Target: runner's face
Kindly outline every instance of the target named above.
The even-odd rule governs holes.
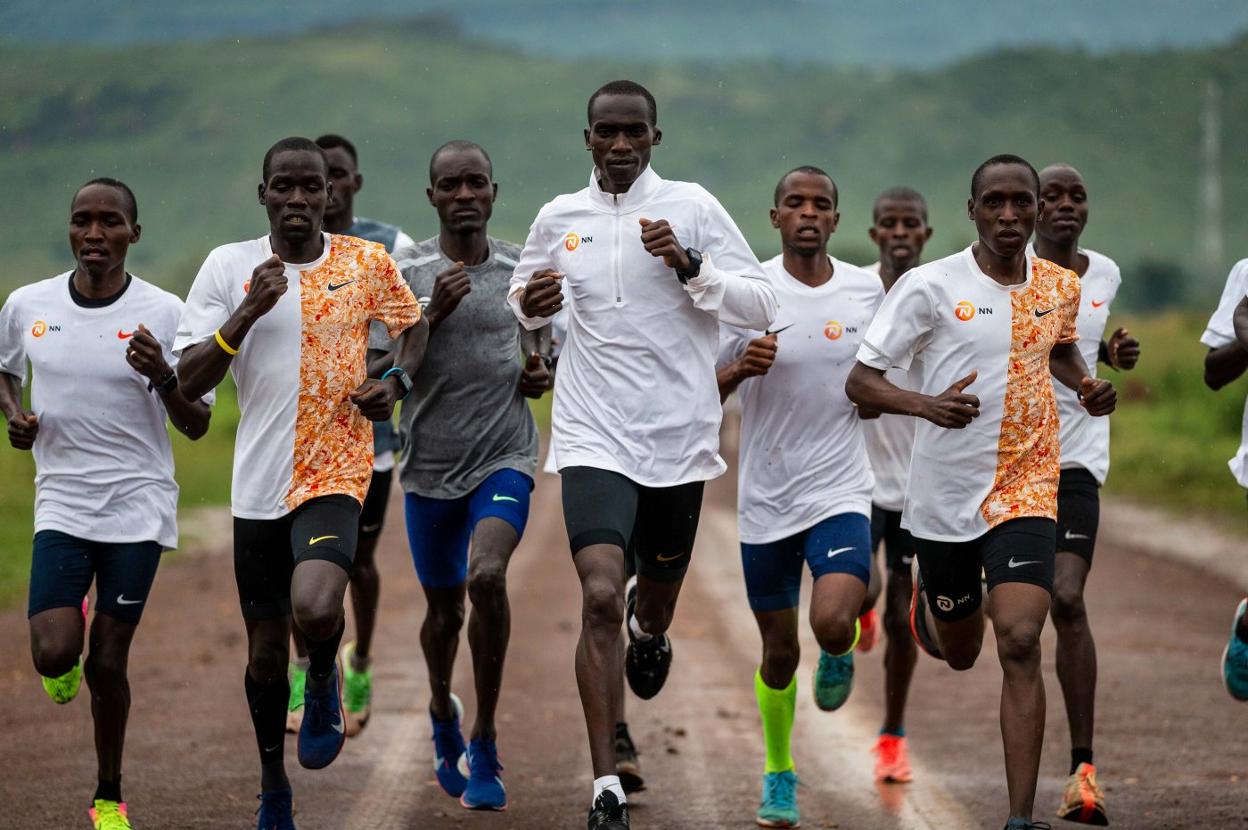
[[[327,224],[336,225],[341,218],[345,217],[348,224],[353,221],[354,213],[353,203],[354,197],[363,185],[362,177],[358,172],[355,162],[344,147],[334,147],[324,150],[329,163],[328,171],[333,193],[325,208],[324,220]]]
[[[1034,180],[1028,168],[1018,164],[996,164],[983,171],[978,196],[968,203],[968,212],[976,226],[980,243],[999,257],[1009,259],[1023,251],[1034,230],[1038,215],[1043,211],[1043,202],[1039,201]]]
[[[650,121],[646,99],[639,95],[601,95],[594,101],[589,128],[585,132],[586,147],[591,151],[595,165],[610,192],[625,192],[641,174],[650,161],[652,147],[660,144],[661,132]]]
[[[779,230],[784,249],[805,257],[825,254],[830,236],[835,232],[839,219],[837,208],[837,195],[831,181],[825,176],[805,172],[789,174],[782,183],[779,204],[770,211],[772,225]]]
[[[72,204],[69,226],[69,240],[71,249],[80,268],[88,274],[103,274],[123,266],[129,246],[139,240],[140,226],[131,224],[128,211],[129,205],[125,192],[109,185],[95,184],[83,188],[76,196]]]
[[[1062,245],[1077,244],[1088,219],[1088,197],[1084,183],[1079,173],[1073,169],[1060,167],[1047,170],[1041,175],[1041,196],[1045,205],[1045,212],[1036,225],[1036,236]]]
[[[327,203],[330,197],[326,166],[320,155],[308,150],[289,150],[277,153],[271,160],[268,180],[260,186],[261,203],[266,207],[272,233],[298,245],[320,232]]]
[[[484,231],[492,214],[492,207],[497,194],[497,186],[492,180],[490,164],[480,152],[472,149],[452,149],[441,152],[434,161],[432,183],[427,192],[430,203],[437,211],[442,228],[454,234],[468,234]]]
[[[928,225],[923,206],[913,201],[884,200],[876,206],[873,226],[869,230],[869,235],[879,248],[881,262],[890,263],[897,274],[903,273],[919,263],[923,247],[933,233]]]

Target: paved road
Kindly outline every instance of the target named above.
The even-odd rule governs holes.
[[[571,660],[579,623],[579,598],[562,528],[556,479],[540,479],[530,528],[511,571],[513,642],[500,714],[501,750],[512,807],[505,815],[469,814],[438,790],[432,779],[424,672],[416,637],[424,606],[397,521],[387,528],[380,553],[385,582],[377,655],[376,716],[330,770],[310,773],[292,764],[300,830],[494,827],[521,830],[582,828],[591,779]],[[1248,706],[1231,703],[1219,684],[1217,664],[1237,589],[1199,571],[1107,546],[1100,550],[1089,588],[1102,677],[1097,758],[1115,826],[1126,828],[1248,827]],[[132,659],[133,710],[125,786],[136,828],[248,828],[256,805],[255,750],[242,692],[243,640],[226,540],[169,562],[160,574]],[[751,681],[759,647],[741,587],[730,481],[710,487],[695,562],[674,626],[676,665],[667,689],[653,702],[628,701],[649,790],[634,800],[635,828],[751,828],[763,758]],[[1001,827],[1006,806],[996,711],[1000,676],[990,642],[977,668],[959,676],[925,657],[918,670],[909,729],[917,766],[915,784],[877,788],[871,781],[869,749],[881,716],[880,650],[859,659],[855,695],[840,713],[819,714],[810,701],[809,674],[818,651],[806,637],[795,742],[805,827],[856,830]],[[87,698],[57,708],[44,697],[29,662],[25,617],[15,609],[0,616],[3,628],[0,727],[7,736],[0,796],[10,827],[84,827],[94,779]],[[1052,631],[1045,642],[1050,704],[1037,818],[1051,814],[1066,772],[1068,751],[1058,689],[1052,671]],[[464,658],[456,686],[471,711],[471,688]]]

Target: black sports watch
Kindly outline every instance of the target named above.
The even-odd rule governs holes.
[[[699,274],[703,259],[701,252],[691,247],[685,249],[685,253],[690,263],[688,269],[676,269],[676,273],[678,278],[682,284],[687,284],[690,279],[696,278]]]
[[[384,373],[381,377],[383,381],[391,377],[397,378],[403,390],[404,397],[410,392],[413,386],[412,380],[403,368],[395,366]]]

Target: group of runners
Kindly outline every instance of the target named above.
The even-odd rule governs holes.
[[[90,812],[96,830],[131,828],[120,784],[128,702],[127,656],[163,552],[176,546],[177,487],[166,419],[192,440],[207,432],[215,386],[231,373],[240,408],[233,467],[234,569],[248,646],[243,682],[260,762],[259,830],[295,828],[283,731],[296,731],[299,764],[323,769],[368,722],[379,580],[374,557],[395,470],[403,493],[409,547],[428,605],[420,636],[429,679],[433,758],[438,785],[468,809],[506,808],[495,721],[510,630],[506,569],[524,531],[538,463],[538,432],[526,401],[555,388],[549,469],[559,471],[569,547],[584,599],[575,663],[593,770],[588,830],[629,828],[628,794],[645,786],[624,715],[624,682],[643,700],[661,692],[675,655],[668,633],[693,550],[705,482],[726,471],[718,450],[723,401],[735,392],[742,402],[738,505],[742,572],[763,647],[754,682],[765,748],[759,826],[798,827],[797,774],[790,747],[796,709],[801,572],[813,574],[810,625],[820,650],[811,690],[820,710],[837,710],[852,693],[855,657],[887,634],[885,716],[875,748],[877,780],[901,785],[912,780],[905,730],[906,697],[920,649],[959,671],[973,666],[991,620],[1003,675],[1001,711],[1010,830],[1049,827],[1032,817],[1046,710],[1039,635],[1049,615],[1057,631],[1057,669],[1071,732],[1071,772],[1057,815],[1074,823],[1109,823],[1092,756],[1096,657],[1083,597],[1093,554],[1116,393],[1096,368],[1133,369],[1141,346],[1124,328],[1105,334],[1120,275],[1112,260],[1080,246],[1090,198],[1079,171],[1061,164],[1038,171],[1018,155],[994,155],[972,173],[967,210],[978,240],[961,252],[923,264],[922,251],[933,234],[923,196],[902,186],[876,198],[870,230],[880,261],[860,268],[828,254],[839,218],[837,185],[820,167],[798,166],[777,183],[770,217],[783,253],[761,265],[724,207],[700,185],[660,178],[650,160],[661,139],[654,96],[633,81],[614,81],[589,98],[584,142],[594,161],[587,187],[546,203],[521,246],[488,235],[497,188],[488,152],[470,141],[450,141],[431,155],[427,196],[439,220],[439,235],[417,243],[395,226],[355,216],[353,200],[363,185],[356,148],[342,136],[282,139],[265,154],[258,194],[268,233],[212,250],[183,302],[126,271],[127,248],[141,240],[136,197],[122,181],[96,178],[75,193],[69,217],[73,270],[13,291],[0,311],[0,400],[13,446],[36,455],[36,518],[28,612],[34,665],[55,702],[73,701],[85,676],[91,695],[100,778]],[[1206,381],[1216,389],[1248,370],[1248,259],[1235,268],[1206,335]],[[1222,666],[1230,693],[1248,700],[1248,600],[1240,604]],[[477,706],[468,732],[451,675],[466,614]],[[355,637],[344,645],[346,592],[351,591]],[[1231,466],[1248,487],[1248,449]],[[32,365],[30,409],[21,392]]]

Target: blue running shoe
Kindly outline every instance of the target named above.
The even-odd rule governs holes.
[[[258,796],[260,803],[257,813],[257,830],[297,830],[293,820],[293,795],[290,789],[263,792]]]
[[[496,743],[492,740],[478,739],[470,742],[467,752],[470,774],[465,791],[460,799],[461,805],[467,809],[503,811],[507,806],[506,793],[499,774],[503,768],[498,759]]]
[[[796,790],[798,783],[798,778],[794,771],[764,774],[762,797],[756,817],[757,824],[761,827],[772,828],[795,828],[800,826],[800,813],[797,806]]]
[[[345,726],[341,693],[341,672],[336,662],[330,677],[330,692],[319,695],[312,694],[311,677],[305,691],[304,716],[298,733],[297,750],[300,764],[307,769],[323,769],[336,759],[345,742]]]
[[[1232,697],[1240,701],[1248,701],[1248,644],[1238,637],[1236,631],[1248,608],[1248,599],[1243,599],[1238,606],[1233,620],[1230,638],[1222,657],[1222,674],[1225,687]]]
[[[852,690],[854,676],[853,651],[837,657],[821,650],[819,660],[814,674],[813,691],[816,704],[822,711],[833,711],[840,708],[848,699]]]
[[[435,752],[434,767],[438,783],[447,794],[457,799],[463,795],[468,784],[470,772],[467,761],[467,755],[461,729],[461,722],[463,715],[463,705],[458,697],[452,693],[451,698],[455,713],[451,720],[441,721],[430,715],[433,729],[433,740]]]

